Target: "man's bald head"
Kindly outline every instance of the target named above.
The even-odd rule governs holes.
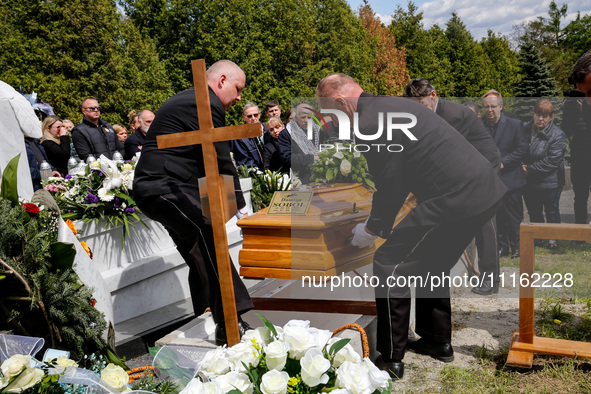
[[[209,86],[220,100],[225,110],[227,110],[237,101],[241,101],[241,93],[245,85],[245,75],[238,65],[231,61],[227,60],[220,60],[209,67],[207,71],[207,78]]]
[[[316,89],[316,95],[321,108],[328,109],[336,109],[344,112],[351,118],[357,107],[357,102],[363,90],[359,84],[351,77],[345,74],[338,73],[329,75],[322,79],[319,83]]]
[[[351,77],[345,74],[338,73],[336,74],[332,74],[327,76],[320,81],[316,89],[316,96],[320,98],[329,97],[356,97],[363,91],[359,84]]]

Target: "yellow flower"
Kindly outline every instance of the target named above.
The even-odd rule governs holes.
[[[81,244],[84,249],[90,258],[92,259],[93,255],[93,254],[90,248],[84,241],[80,241]]]
[[[69,218],[66,222],[66,223],[73,233],[75,235],[77,235],[77,231],[75,226],[71,220]]]

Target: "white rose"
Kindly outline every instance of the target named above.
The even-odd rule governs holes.
[[[336,369],[346,361],[352,362],[358,364],[362,361],[361,356],[356,352],[352,346],[348,343],[340,350],[335,355],[333,361],[333,365]],[[328,343],[328,350],[336,342],[343,338],[332,338]]]
[[[201,393],[204,394],[222,394],[226,393],[222,389],[219,383],[215,381],[209,381],[211,382],[204,383],[202,387]]]
[[[390,379],[389,372],[381,370],[367,358],[364,358],[361,364],[362,368],[364,368],[368,374],[368,376],[370,383],[370,388],[372,392],[376,390],[381,388],[383,389],[388,387]]]
[[[10,393],[18,393],[32,387],[43,379],[45,375],[44,371],[38,368],[34,368],[28,367],[9,385],[2,390]]]
[[[256,340],[257,344],[262,346],[266,345],[271,342],[272,338],[271,331],[266,327],[259,327],[257,328],[246,331],[241,340],[243,342],[247,342],[251,343],[252,339]]]
[[[284,329],[287,327],[302,327],[307,329],[310,325],[310,321],[308,320],[300,320],[292,319],[287,323],[285,324]]]
[[[214,375],[222,375],[230,371],[231,367],[231,364],[226,355],[227,348],[223,347],[220,347],[208,352],[204,357],[201,367],[201,371],[205,373],[205,375],[209,376]]]
[[[260,388],[263,394],[287,394],[287,387],[289,379],[289,374],[286,372],[282,372],[275,370],[271,370],[263,375],[261,379],[261,383]]]
[[[127,384],[129,380],[129,376],[125,370],[121,367],[111,363],[109,363],[101,373],[101,379],[114,388],[120,392],[129,391]]]
[[[316,347],[320,348],[318,349],[323,349],[324,347],[327,343],[332,337],[334,333],[328,330],[323,330],[313,327],[308,329],[308,331],[315,339],[316,343]]]
[[[340,389],[336,389],[329,392],[332,394],[350,394],[350,392],[349,391],[345,389],[339,388]]]
[[[352,167],[350,162],[347,160],[345,159],[341,161],[340,166],[340,171],[343,176],[346,176],[350,174],[351,172]]]
[[[59,356],[56,360],[55,364],[58,366],[65,367],[77,367],[78,365],[78,363],[64,356]]]
[[[29,367],[30,363],[31,357],[30,355],[18,355],[18,354],[9,358],[5,361],[1,365],[0,369],[2,373],[2,386],[5,386],[10,380],[21,372],[25,368]]]
[[[246,372],[244,364],[249,368],[255,367],[259,364],[258,352],[251,343],[244,342],[240,342],[232,347],[227,349],[227,355],[229,360],[233,367],[232,370],[239,372]]]
[[[353,156],[355,158],[359,158],[361,155],[361,153],[357,151],[354,151]]]
[[[220,386],[224,393],[226,393],[232,390],[238,390],[244,394],[252,394],[254,389],[253,385],[250,381],[248,376],[244,373],[232,372],[227,373],[227,374],[216,377],[215,380]]]
[[[364,368],[359,365],[346,361],[336,371],[337,378],[335,383],[337,387],[345,388],[354,394],[371,394],[373,391],[371,387],[368,375]]]
[[[122,165],[121,170],[122,171],[132,171],[134,170],[133,166],[129,163],[126,163]]]
[[[332,156],[338,159],[343,159],[344,157],[344,156],[343,152],[339,151],[337,152]]]
[[[203,383],[197,378],[193,378],[187,385],[183,390],[178,393],[180,394],[201,394],[203,391]]]
[[[283,340],[289,344],[289,356],[294,359],[299,360],[303,357],[307,350],[311,348],[316,346],[316,340],[313,335],[309,332],[307,328],[295,326],[286,326],[284,329],[284,335]]]
[[[301,376],[304,383],[310,387],[314,387],[328,382],[329,378],[325,372],[329,369],[331,365],[329,360],[325,358],[322,352],[316,348],[313,348],[308,350],[300,362],[301,368]]]
[[[281,371],[285,366],[287,358],[287,353],[289,349],[289,344],[281,341],[274,341],[265,347],[266,359],[266,363],[269,370],[274,369]]]

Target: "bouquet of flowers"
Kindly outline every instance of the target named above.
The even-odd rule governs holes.
[[[180,394],[221,393],[237,394],[242,393],[282,394],[289,393],[313,393],[354,394],[391,393],[392,383],[388,373],[380,370],[368,358],[362,359],[348,343],[349,339],[331,338],[332,332],[309,327],[309,321],[292,320],[282,328],[275,326],[259,314],[266,326],[247,331],[239,343],[230,348],[220,347],[206,354],[197,375],[183,390]]]
[[[132,219],[146,225],[137,214],[139,210],[130,194],[132,188],[135,163],[131,161],[116,163],[101,155],[98,160],[87,165],[76,167],[72,174],[68,174],[65,178],[57,177],[52,177],[44,184],[44,188],[52,193],[62,212],[62,219],[91,221],[92,220],[106,219],[107,225],[112,227],[122,224],[124,227],[122,243],[129,234],[129,225],[133,225]]]
[[[238,173],[241,178],[245,178],[250,177],[252,180],[253,188],[251,194],[253,208],[255,212],[266,207],[270,204],[272,198],[275,191],[281,191],[290,190],[292,185],[288,174],[278,171],[265,170],[264,172],[242,165],[238,167]]]
[[[375,185],[371,179],[368,169],[365,157],[355,150],[355,145],[351,143],[335,143],[332,148],[318,152],[318,158],[312,165],[312,173],[310,179],[312,182],[333,183],[341,182],[344,183],[364,183],[367,187],[375,189]]]

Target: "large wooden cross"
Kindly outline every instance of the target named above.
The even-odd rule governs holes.
[[[224,212],[223,187],[218,168],[217,154],[215,148],[215,142],[260,136],[262,132],[259,124],[247,124],[217,128],[214,128],[211,112],[205,63],[204,59],[192,60],[192,67],[199,124],[199,130],[185,132],[157,137],[158,148],[165,148],[201,144],[202,148],[210,211],[215,243],[215,248],[227,337],[229,347],[240,341],[238,322],[232,279],[231,264],[228,248],[225,224],[227,212]]]

